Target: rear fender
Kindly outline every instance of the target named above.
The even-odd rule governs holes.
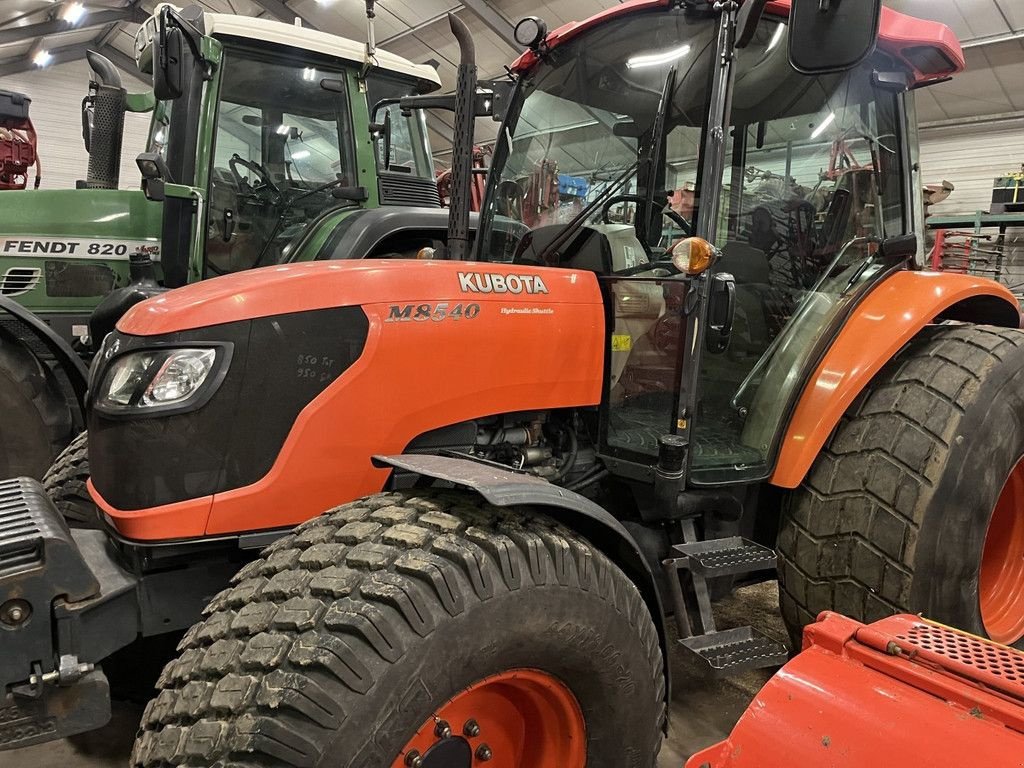
[[[784,488],[795,488],[800,484],[828,438],[850,405],[882,368],[926,325],[946,320],[1020,328],[1022,316],[1017,301],[1007,288],[993,281],[971,275],[933,272],[900,271],[885,279],[856,307],[804,388],[783,438],[771,483]]]
[[[84,363],[67,342],[58,335],[34,313],[7,297],[0,296],[0,313],[5,313],[17,319],[29,338],[18,338],[34,356],[30,345],[24,343],[31,340],[39,341],[50,352],[65,375],[74,393],[78,414],[78,423],[84,424],[85,402],[88,372]]]
[[[544,507],[546,512],[585,536],[632,579],[646,602],[658,632],[665,667],[666,693],[666,711],[671,698],[671,681],[670,656],[661,598],[655,578],[638,544],[624,526],[611,514],[591,500],[534,476],[517,473],[488,464],[462,459],[430,455],[400,455],[396,456],[373,456],[373,462],[379,466],[388,466],[457,485],[476,492],[490,503],[500,507],[525,506]]]

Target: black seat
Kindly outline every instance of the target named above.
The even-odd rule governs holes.
[[[554,240],[560,236],[565,229],[564,225],[547,225],[533,229],[522,237],[512,263],[585,270],[602,275],[612,274],[612,254],[610,245],[605,235],[586,226],[582,227],[576,232],[556,251],[545,255],[543,261],[540,256]]]

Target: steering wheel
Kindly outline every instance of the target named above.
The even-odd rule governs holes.
[[[648,202],[646,197],[634,194],[623,194],[611,197],[603,205],[601,219],[603,223],[611,223],[608,218],[610,209],[617,204],[625,202],[632,202],[640,205],[644,205]],[[668,207],[664,207],[659,213],[669,219],[681,229],[686,236],[691,236],[693,233],[691,224],[679,214],[675,211]]]
[[[229,159],[228,164],[232,175],[238,185],[239,189],[250,189],[252,194],[259,194],[268,198],[270,202],[275,203],[281,199],[282,192],[272,178],[268,170],[262,164],[244,159],[236,153]],[[238,170],[238,165],[253,173],[258,178],[257,185],[252,185]],[[261,194],[269,189],[270,195]]]

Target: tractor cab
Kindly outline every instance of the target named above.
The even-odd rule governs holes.
[[[920,267],[922,215],[912,89],[958,70],[961,53],[925,21],[906,25],[878,4],[778,3],[665,3],[638,1],[543,37],[517,63],[519,86],[497,146],[481,229],[480,259],[595,272],[607,310],[604,388],[597,419],[597,452],[608,471],[631,488],[642,520],[671,523],[678,533],[665,568],[683,644],[714,669],[735,671],[784,659],[785,649],[747,628],[717,633],[705,578],[746,574],[775,567],[772,549],[737,536],[715,537],[715,528],[739,533],[744,486],[772,478],[798,400],[826,351],[859,303],[896,270]],[[518,217],[528,231],[488,229],[487,217]]]
[[[642,476],[657,457],[661,435],[685,435],[689,446],[688,477],[693,484],[762,480],[771,473],[779,437],[802,383],[847,312],[875,282],[920,253],[912,234],[921,224],[920,201],[912,178],[917,148],[910,85],[945,72],[920,73],[885,42],[861,61],[838,71],[800,73],[790,64],[791,28],[786,17],[770,11],[756,20],[716,12],[709,4],[684,3],[680,10],[649,1],[562,34],[556,31],[538,54],[528,53],[517,64],[521,77],[514,105],[494,157],[487,216],[518,216],[529,231],[489,231],[484,220],[482,259],[589,270],[597,274],[608,304],[608,374],[602,412],[601,449],[613,462]],[[729,123],[716,126],[716,110],[726,98],[732,103]],[[936,48],[932,63],[953,68],[954,55]],[[747,25],[742,47],[731,44],[741,22]],[[687,239],[693,235],[715,245],[713,253]],[[731,82],[721,82],[723,69],[731,70]]]
[[[182,11],[165,5],[138,30],[135,55],[142,72],[153,72],[156,102],[147,151],[138,159],[148,197],[165,200],[164,242],[170,285],[286,261],[295,254],[300,236],[324,213],[338,209],[390,205],[440,207],[422,112],[403,114],[377,104],[435,90],[440,85],[435,71],[383,52],[374,52],[372,64],[363,45],[300,27],[290,27],[232,15],[206,13],[194,7]],[[371,115],[388,124],[386,160],[380,125],[370,122]],[[173,59],[161,52],[170,46],[181,55]]]

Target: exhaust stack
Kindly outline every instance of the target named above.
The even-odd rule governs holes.
[[[120,76],[113,64],[106,58],[94,51],[88,51],[86,55],[94,76],[86,102],[91,103],[92,115],[91,130],[87,127],[89,158],[87,174],[84,186],[89,189],[118,189],[126,104],[126,92],[122,85]]]
[[[451,29],[459,45],[460,57],[455,94],[455,99],[450,207],[447,238],[449,255],[452,260],[465,260],[469,251],[469,221],[471,205],[470,191],[471,187],[477,71],[475,60],[475,46],[467,25],[452,12],[448,16]]]

